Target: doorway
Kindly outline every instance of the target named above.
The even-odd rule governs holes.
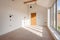
[[[36,13],[31,13],[31,24],[32,26],[36,26]]]

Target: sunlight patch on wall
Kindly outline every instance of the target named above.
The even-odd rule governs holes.
[[[22,20],[22,27],[30,25],[30,20],[29,19],[26,19]]]

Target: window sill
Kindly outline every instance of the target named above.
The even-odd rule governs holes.
[[[60,36],[57,32],[53,27],[48,27],[51,32],[51,33],[55,39],[56,40],[60,40]]]

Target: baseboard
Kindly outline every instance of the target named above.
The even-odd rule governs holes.
[[[10,32],[20,28],[21,27],[17,27],[15,28],[14,28],[6,32],[0,33],[0,37],[1,36]]]

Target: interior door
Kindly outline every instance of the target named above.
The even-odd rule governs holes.
[[[31,13],[31,25],[34,25],[35,27],[36,23],[36,13]]]

